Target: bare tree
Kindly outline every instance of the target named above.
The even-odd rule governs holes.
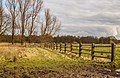
[[[21,45],[23,45],[26,32],[28,31],[27,35],[29,36],[29,43],[30,41],[30,40],[35,31],[37,24],[36,26],[36,21],[41,21],[37,19],[41,12],[42,7],[43,5],[43,1],[41,0],[5,0],[7,1],[6,4],[7,4],[6,6],[9,12],[10,13],[5,14],[5,12],[3,12],[3,9],[0,5],[0,34],[4,33],[7,29],[7,27],[11,26],[10,31],[11,29],[12,35],[12,44],[14,44],[14,37],[16,33],[17,32],[21,34],[20,37],[21,35]],[[44,19],[43,17],[44,21],[42,21],[42,26],[40,26],[41,28],[41,32],[40,32],[42,37],[45,39],[46,38],[51,37],[57,33],[60,29],[61,23],[56,16],[54,16],[51,14],[49,9],[47,9],[46,8],[45,13],[44,17],[45,15]],[[16,29],[17,27],[17,30],[21,30],[19,31],[15,31]],[[7,15],[8,14],[10,15]]]
[[[45,23],[44,21],[41,27],[41,33],[42,39],[43,39],[47,38],[44,36],[52,36],[56,34],[56,31],[57,33],[60,29],[61,23],[57,18],[58,17],[54,16],[51,14],[49,9],[46,9],[45,12]]]
[[[31,7],[32,11],[31,12],[31,23],[30,27],[28,31],[29,31],[29,42],[30,44],[31,35],[33,34],[35,27],[35,21],[42,8],[43,4],[43,1],[41,0],[33,0]]]
[[[20,18],[21,24],[20,22],[21,32],[21,45],[23,45],[24,41],[24,36],[25,30],[26,18],[28,10],[30,10],[31,0],[18,0],[19,8],[20,16],[21,20]]]
[[[61,23],[57,18],[57,17],[50,14],[50,10],[48,9],[46,9],[45,12],[45,24],[44,21],[41,27],[41,35],[47,35],[45,34],[51,35],[55,35],[57,31],[58,32],[60,29]]]
[[[0,35],[2,35],[7,31],[9,23],[11,23],[9,21],[9,17],[7,13],[5,12],[4,12],[3,8],[2,1],[0,1]]]
[[[1,32],[2,23],[2,19],[3,13],[2,4],[2,0],[0,3],[0,30]]]
[[[18,15],[17,8],[17,0],[7,0],[7,4],[6,2],[7,5],[6,5],[11,17],[11,21],[12,33],[12,44],[14,44],[14,41],[15,29],[16,22],[15,22]]]

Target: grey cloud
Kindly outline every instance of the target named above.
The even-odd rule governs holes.
[[[115,35],[113,36],[119,37],[120,35],[120,17],[120,0],[45,0],[45,5],[52,10],[53,14],[54,14],[60,18],[62,22],[61,33],[61,34],[65,35],[63,34],[79,35],[79,34],[84,36],[85,35],[102,36],[106,36]]]
[[[102,14],[98,14],[96,15],[84,18],[83,19],[84,21],[88,21],[92,23],[105,24],[119,25],[120,25],[120,17],[118,16],[114,16],[108,15],[110,16]]]

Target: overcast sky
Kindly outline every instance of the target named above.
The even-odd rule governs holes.
[[[104,36],[117,36],[115,37],[120,38],[120,0],[44,0],[44,5],[45,3],[46,8],[50,8],[54,15],[55,15],[61,20],[62,24],[61,30],[59,34],[62,35],[71,35],[88,36],[99,36],[97,37]]]

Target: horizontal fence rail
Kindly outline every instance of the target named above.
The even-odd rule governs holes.
[[[115,60],[116,45],[114,43],[108,44],[104,45],[106,44],[102,45],[104,44],[93,44],[95,43],[89,44],[75,43],[41,43],[41,47],[46,48],[50,48],[50,49],[59,51],[65,53],[70,52],[68,53],[72,53],[78,55],[80,57],[83,55],[88,55],[92,58],[90,59],[93,60],[96,58],[105,58],[109,60],[111,61],[109,62],[114,62]],[[105,48],[108,48],[110,50],[108,51],[109,50],[105,51],[101,50]]]

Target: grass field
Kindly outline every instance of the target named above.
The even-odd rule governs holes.
[[[25,76],[30,75],[31,78],[34,78],[39,77],[37,76],[35,77],[35,74],[38,75],[40,74],[36,74],[35,72],[42,74],[45,74],[47,72],[52,72],[51,70],[57,71],[56,74],[58,71],[61,72],[69,69],[72,73],[71,68],[72,68],[75,70],[76,70],[79,68],[75,68],[75,69],[73,67],[76,67],[76,65],[79,66],[84,65],[83,68],[87,65],[94,65],[106,67],[104,66],[110,66],[110,64],[108,63],[98,63],[93,61],[87,60],[86,61],[81,58],[74,58],[76,57],[71,58],[64,54],[59,53],[61,52],[56,51],[52,51],[49,49],[43,49],[39,47],[32,46],[26,47],[18,45],[13,45],[6,43],[1,43],[0,46],[0,77],[7,78],[12,78],[14,74],[18,74],[16,75],[19,76],[22,74],[22,76],[25,74]],[[29,73],[33,72],[34,76],[34,77]],[[41,71],[39,70],[43,70],[46,72]],[[87,72],[88,70],[87,68],[87,71],[85,67],[85,69]],[[81,70],[80,68],[77,72],[80,70]],[[95,71],[96,75],[97,77],[97,74]],[[24,78],[26,78],[27,77],[22,77]],[[87,66],[88,68],[90,67],[88,66]],[[68,72],[70,71],[65,71]],[[52,76],[54,75],[53,73]],[[71,67],[69,66],[73,66]]]
[[[40,74],[44,73],[49,72],[50,69],[54,69],[55,71],[59,70],[60,71],[64,70],[61,68],[59,69],[60,66],[64,66],[65,64],[65,66],[75,64],[77,63],[74,59],[67,57],[66,56],[56,52],[50,51],[37,47],[26,47],[18,45],[10,46],[12,45],[5,44],[1,44],[0,47],[0,78],[13,78],[14,75],[12,74],[16,72],[17,76],[20,76],[18,75],[23,76],[24,76],[25,73],[25,77],[20,77],[21,78],[26,78],[27,74],[28,75],[32,78],[36,78],[36,77],[38,78],[39,76],[39,74],[35,75],[36,72],[37,74],[40,70],[40,73]],[[31,73],[29,72],[33,72],[33,76],[29,74]],[[42,72],[41,70],[43,70],[46,72]],[[18,78],[20,78],[18,77],[16,77]]]
[[[32,66],[37,67],[50,67],[48,66],[52,67],[62,64],[66,63],[67,64],[75,63],[75,60],[72,59],[58,53],[50,51],[48,51],[38,47],[29,47],[25,48],[27,47],[13,46],[3,46],[1,47],[0,45],[0,63],[1,63],[0,65],[6,67],[17,67],[15,66],[19,67],[23,66],[30,67]]]

